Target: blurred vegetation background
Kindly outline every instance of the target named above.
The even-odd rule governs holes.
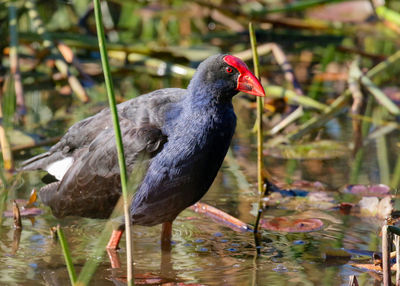
[[[153,90],[166,87],[186,87],[198,64],[208,56],[218,53],[230,53],[242,58],[252,68],[250,42],[248,28],[249,21],[254,24],[260,59],[261,79],[267,94],[264,107],[264,175],[283,186],[289,185],[298,179],[321,181],[331,189],[338,190],[346,184],[387,184],[395,194],[400,184],[399,128],[400,102],[399,74],[400,70],[400,0],[269,0],[125,1],[102,1],[103,19],[106,31],[108,49],[117,101],[121,102]],[[21,160],[42,152],[57,141],[73,123],[93,114],[107,106],[94,20],[92,1],[68,1],[0,0],[0,140],[2,156],[0,211],[6,207],[7,198],[22,195],[17,191],[24,183],[12,174]],[[237,180],[235,189],[255,191],[252,184],[256,181],[254,124],[256,105],[253,98],[242,94],[234,99],[235,109],[240,118],[232,149],[227,158],[226,163]],[[240,212],[234,206],[244,204],[238,200],[231,203],[232,213]],[[34,179],[27,188],[41,185],[39,179]],[[250,213],[249,204],[241,207],[241,213]],[[377,239],[373,237],[370,244],[375,245]]]

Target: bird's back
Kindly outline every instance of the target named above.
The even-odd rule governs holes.
[[[39,195],[43,202],[51,207],[55,216],[60,217],[71,215],[100,218],[105,218],[109,216],[119,198],[121,187],[114,133],[109,110],[106,109],[97,114],[73,125],[57,144],[52,147],[48,152],[37,156],[23,163],[21,170],[32,170],[41,169],[50,171],[51,166],[56,167],[58,163],[64,162],[68,163],[58,175],[58,180],[45,186],[40,190]],[[165,114],[172,104],[177,106],[187,92],[182,89],[162,89],[141,96],[118,105],[118,110],[128,173],[132,171],[140,157],[149,160],[157,154],[162,148],[167,139],[166,135],[162,131],[162,127],[165,123]]]

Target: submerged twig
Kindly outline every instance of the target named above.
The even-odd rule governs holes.
[[[13,200],[13,214],[14,228],[15,228],[13,236],[12,249],[12,255],[16,254],[17,251],[19,247],[20,240],[22,228],[21,214],[20,213],[19,207],[15,200]]]
[[[13,255],[15,255],[17,252],[19,248],[20,240],[21,238],[22,228],[16,228],[15,230],[14,228],[13,239],[11,253]]]
[[[239,232],[247,231],[251,230],[251,227],[245,223],[238,219],[214,207],[204,203],[198,202],[189,208],[197,213],[204,214],[223,223],[225,225],[236,231],[241,231]]]
[[[13,202],[13,214],[14,224],[14,228],[20,228],[21,230],[22,226],[21,217],[19,207],[15,200]]]

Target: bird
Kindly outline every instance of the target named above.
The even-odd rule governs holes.
[[[236,117],[231,100],[239,91],[258,96],[265,96],[264,90],[260,82],[241,59],[229,54],[218,54],[208,58],[201,62],[186,89],[176,88],[167,88],[156,90],[121,103],[117,107],[127,169],[127,173],[131,174],[139,164],[145,162],[147,168],[130,205],[130,220],[133,225],[151,226],[162,224],[162,241],[167,242],[171,239],[172,223],[181,211],[199,201],[211,186],[222,164],[231,142],[236,126]],[[106,108],[96,114],[72,125],[61,139],[47,151],[23,162],[20,171],[45,170],[52,180],[39,190],[39,197],[44,204],[50,207],[55,217],[76,216],[95,218],[109,218],[121,194],[121,186],[116,145],[110,110]],[[113,231],[107,249],[116,249],[125,227],[121,224],[119,228]]]

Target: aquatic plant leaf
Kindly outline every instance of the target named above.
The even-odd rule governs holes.
[[[308,232],[320,230],[323,226],[323,222],[320,219],[312,218],[301,219],[292,217],[275,217],[275,218],[268,220],[261,219],[261,227],[272,231],[287,232]]]
[[[392,196],[387,196],[382,199],[380,201],[378,197],[363,197],[358,204],[360,208],[360,212],[362,216],[376,216],[380,218],[386,218],[392,212],[393,208],[391,197]]]
[[[21,217],[25,217],[36,216],[41,215],[43,212],[43,210],[39,208],[29,208],[25,209],[20,209],[20,213]],[[8,217],[8,218],[13,217],[13,212],[11,211],[5,211],[3,214],[3,216]]]
[[[386,185],[382,184],[372,185],[366,185],[356,184],[354,185],[347,185],[344,190],[344,192],[365,197],[384,197],[388,195],[390,195],[390,187]]]

